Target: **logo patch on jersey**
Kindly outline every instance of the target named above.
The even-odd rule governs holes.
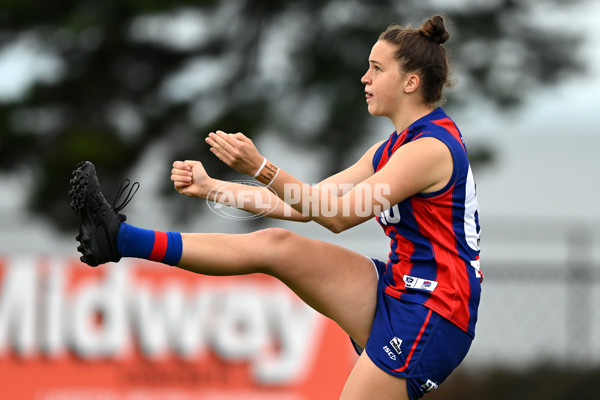
[[[401,345],[402,341],[402,340],[397,337],[394,337],[390,342],[390,344],[397,354],[401,354],[402,352],[400,345]]]
[[[403,275],[403,279],[406,288],[421,290],[432,292],[434,291],[438,284],[438,282],[436,281],[419,278],[407,275]]]

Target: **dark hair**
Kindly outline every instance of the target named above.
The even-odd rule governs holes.
[[[424,21],[420,29],[413,29],[402,27],[398,25],[392,25],[379,35],[379,39],[390,43],[398,47],[393,56],[400,62],[402,69],[408,72],[415,72],[420,75],[423,98],[426,103],[433,104],[439,102],[442,98],[442,91],[444,86],[451,86],[448,80],[449,72],[449,65],[446,51],[442,44],[448,40],[449,34],[446,30],[443,16],[436,15]]]

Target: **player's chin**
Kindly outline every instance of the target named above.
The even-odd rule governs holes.
[[[379,111],[374,105],[370,104],[369,104],[368,108],[368,112],[373,116],[384,116],[384,114]]]
[[[367,103],[367,109],[370,114],[374,116],[375,116],[374,111],[375,109],[372,104]]]

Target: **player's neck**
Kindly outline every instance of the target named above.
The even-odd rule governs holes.
[[[403,132],[406,128],[419,119],[425,116],[433,111],[435,109],[431,105],[415,104],[410,105],[406,103],[399,111],[399,112],[392,116],[390,116],[390,119],[398,133]]]

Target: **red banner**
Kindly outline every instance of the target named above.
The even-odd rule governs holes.
[[[3,398],[47,400],[96,400],[209,399],[213,400],[274,399],[292,400],[337,398],[356,358],[347,336],[339,327],[304,304],[286,287],[275,279],[261,275],[237,277],[208,277],[161,265],[137,260],[91,268],[74,259],[48,257],[13,256],[0,259],[0,392]]]

